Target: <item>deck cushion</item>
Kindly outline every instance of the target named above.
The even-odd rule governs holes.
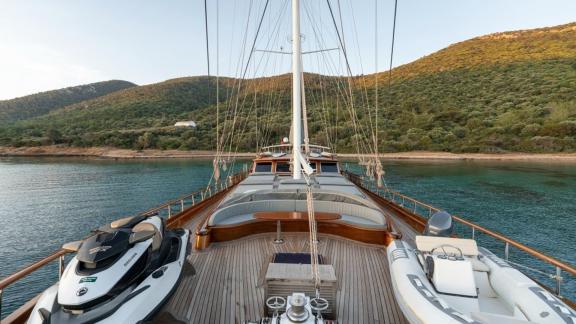
[[[460,249],[464,255],[471,256],[478,256],[478,248],[475,240],[468,239],[452,238],[446,237],[424,236],[416,236],[415,240],[416,242],[417,249],[422,252],[431,252],[435,248],[439,247],[443,245],[450,245],[456,247]],[[454,249],[450,250],[449,248],[446,248],[446,251],[450,253],[458,253]]]

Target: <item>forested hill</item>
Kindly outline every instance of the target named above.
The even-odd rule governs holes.
[[[461,152],[495,152],[512,151],[545,152],[576,151],[576,23],[554,27],[501,33],[479,37],[455,44],[413,62],[394,69],[391,91],[385,88],[387,73],[379,73],[381,114],[380,127],[381,151],[431,150]],[[57,143],[78,146],[113,146],[126,148],[199,149],[213,149],[215,132],[214,79],[203,77],[192,77],[171,80],[146,86],[134,87],[60,108],[42,116],[19,121],[0,128],[0,145],[40,145]],[[290,78],[288,74],[264,79],[246,81],[242,98],[252,98],[252,94],[273,94],[278,107],[270,117],[260,119],[258,134],[254,121],[247,122],[247,132],[241,149],[253,150],[256,138],[260,138],[264,130],[269,131],[271,139],[286,136],[290,122]],[[324,144],[324,117],[336,123],[337,136],[332,144],[341,152],[352,151],[354,144],[351,120],[342,110],[338,116],[331,95],[326,105],[333,110],[321,117],[317,101],[320,83],[332,88],[327,91],[334,95],[335,78],[306,74],[310,134],[313,142]],[[374,102],[374,74],[356,78],[354,83],[358,109],[362,109],[362,97],[366,96],[368,102]],[[199,122],[196,130],[171,128],[176,120],[191,120]],[[235,80],[223,79],[221,93],[228,94]],[[361,122],[367,123],[368,114],[360,112]]]
[[[481,66],[498,64],[502,65],[523,62],[556,59],[574,59],[576,55],[576,22],[564,25],[543,28],[497,33],[478,37],[451,45],[446,48],[422,58],[416,61],[399,67],[394,70],[396,76],[402,78],[409,78],[417,75],[443,72],[448,70],[477,68]]]
[[[28,119],[48,113],[52,110],[60,108],[76,103],[101,96],[124,89],[136,86],[135,84],[126,81],[113,80],[77,86],[34,94],[9,100],[4,100],[0,101],[0,125],[20,120]]]

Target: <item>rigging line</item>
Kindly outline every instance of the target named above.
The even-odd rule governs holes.
[[[235,116],[233,121],[231,129],[228,135],[223,134],[220,141],[226,143],[224,146],[230,146],[229,150],[232,150],[233,141],[234,137],[233,135],[236,131],[236,118]],[[232,115],[237,116],[240,112],[238,109],[238,100],[242,94],[240,91],[242,79],[236,79],[239,80],[237,89],[235,97],[237,99],[236,102],[235,109],[227,115]],[[275,38],[277,39],[278,35],[279,25],[281,15],[279,15],[276,22],[276,27],[273,29],[276,30],[276,34]],[[244,106],[245,98],[240,105],[240,110]],[[248,90],[244,90],[244,96],[246,99],[247,91]],[[230,97],[229,105],[230,105],[234,97]],[[287,2],[285,0],[284,8]],[[267,42],[270,43],[271,39]],[[247,35],[247,29],[246,32]],[[253,83],[255,82],[250,82]]]
[[[367,79],[364,75],[361,52],[359,42],[358,40],[359,38],[356,20],[355,18],[354,9],[351,2],[349,2],[350,6],[350,15],[352,19],[352,25],[355,36],[354,42],[356,46],[359,62],[360,72],[362,76],[358,80],[358,81],[362,88],[361,95],[360,97],[362,101],[362,106],[368,114],[368,126],[372,141],[374,141],[374,128],[372,118],[372,111],[370,107],[370,103],[366,81]]]
[[[311,18],[310,13],[309,14],[310,8],[305,8],[308,9],[306,13],[314,34],[316,40],[319,48],[325,47],[325,41],[322,33],[319,32],[316,25],[323,23]],[[333,65],[334,63],[330,58],[332,57],[324,53],[320,53],[320,55],[317,55],[318,65],[321,66],[320,61],[320,57],[324,58],[326,62],[331,62]],[[320,81],[321,94],[322,102],[322,108],[326,110],[325,101],[325,89],[323,88],[322,81]],[[327,139],[329,143],[329,146],[332,146],[331,142],[332,142],[328,126],[326,124],[326,133]],[[330,70],[330,64],[325,63],[327,70]],[[336,85],[340,83],[339,81],[336,81]],[[336,102],[338,108],[338,99]],[[336,124],[334,124],[334,128],[336,128]],[[339,63],[338,66],[342,66]],[[322,77],[319,78],[322,80]],[[336,70],[336,74],[338,74]],[[334,122],[336,123],[336,119]],[[323,121],[326,122],[326,120]]]
[[[208,77],[210,77],[210,66],[209,47],[209,40],[208,21],[207,1],[208,0],[204,0],[204,7],[205,25],[206,45],[207,68]]]
[[[237,152],[240,146],[240,138],[245,135],[248,128],[248,119],[251,115],[254,108],[257,103],[256,99],[258,94],[256,90],[259,88],[259,84],[265,82],[265,79],[247,80],[248,84],[247,89],[244,90],[244,97],[241,102],[237,114],[242,114],[246,107],[248,107],[248,111],[246,114],[246,118],[241,119],[238,126],[237,130],[237,136],[231,137],[230,140],[230,151],[232,151],[232,146],[236,147],[235,148],[235,152]],[[247,104],[247,100],[249,93],[250,88],[254,92],[253,95],[252,105]],[[263,62],[262,58],[255,67],[254,74],[258,71]],[[273,39],[277,39],[279,34],[279,29],[278,29]],[[238,140],[235,144],[232,142],[235,137]],[[269,56],[265,63],[268,64]],[[269,39],[268,44],[273,40]],[[237,94],[240,96],[240,93]]]
[[[233,118],[232,119],[231,131],[228,137],[232,138],[234,133],[237,120],[238,105],[240,96],[240,91],[242,84],[243,79],[236,77],[234,86],[235,96],[230,98],[229,105],[229,114],[231,114]],[[246,21],[244,37],[242,43],[241,54],[237,63],[236,72],[237,74],[242,68],[242,63],[244,60],[246,45],[250,23],[250,19],[252,15],[253,1],[254,0],[250,0],[250,3],[248,7],[248,16]],[[228,159],[231,159],[232,144],[230,140],[228,152]],[[227,139],[225,143],[229,142]],[[232,105],[234,106],[232,109]]]
[[[242,80],[244,80],[247,72],[250,65],[251,59],[253,55],[255,46],[257,41],[266,12],[268,7],[269,1],[270,0],[266,0],[265,6],[261,16],[259,22],[255,37],[247,60],[246,65],[238,86],[238,95],[242,84]],[[235,114],[236,115],[237,109],[238,101],[236,101],[236,106],[234,110]],[[234,121],[235,120],[233,125],[235,125],[236,117],[235,115],[234,117]],[[230,148],[231,150],[231,145]]]
[[[312,188],[312,178],[310,173],[303,172],[305,183],[306,181],[306,195],[307,211],[309,223],[309,241],[312,276],[314,281],[315,294],[316,298],[320,298],[320,284],[321,284],[319,271],[318,266],[318,256],[319,258],[318,245],[317,233],[318,231],[317,226],[317,222],[315,218],[314,202]]]
[[[374,0],[375,8],[375,17],[374,15],[375,23],[375,31],[374,35],[375,43],[375,84],[375,136],[374,140],[375,144],[375,150],[376,156],[378,159],[378,152],[379,154],[378,145],[378,130],[379,132],[378,125],[379,109],[378,105],[379,101],[378,94],[379,96],[378,71],[378,0]]]
[[[354,110],[354,102],[352,90],[352,81],[349,79],[352,77],[352,73],[349,62],[345,47],[344,47],[342,39],[340,35],[330,2],[330,0],[326,0],[330,13],[340,44],[342,48],[342,52],[344,56],[349,75],[348,77],[349,93],[349,98],[352,110]],[[360,155],[358,138],[359,137],[355,136],[357,151],[358,155]],[[355,131],[358,131],[357,124],[354,119],[353,121]]]
[[[345,36],[344,32],[342,14],[341,1],[339,0],[337,0],[338,11],[340,23],[340,29],[342,32],[342,42],[344,45],[345,47],[346,43],[345,40]]]
[[[244,72],[242,76],[242,79],[244,79],[248,69],[250,61],[253,55],[255,47],[261,28],[267,9],[268,8],[269,0],[266,0],[265,6],[261,16],[253,43],[248,58]]]
[[[205,28],[206,50],[207,67],[208,85],[210,82],[210,75],[211,77],[210,68],[209,39],[208,18],[207,0],[204,0],[204,8]],[[212,183],[212,180],[218,181],[215,177],[215,175],[219,172],[218,167],[214,168],[208,184],[206,188],[207,191],[208,189]]]
[[[220,109],[219,105],[220,101],[220,97],[219,70],[219,4],[220,0],[216,0],[216,106],[217,114],[216,118],[217,122],[216,133],[216,150],[217,158],[219,158],[219,154],[220,148],[219,144],[220,116]]]
[[[266,107],[266,114],[262,113],[268,121],[266,123],[260,122],[262,128],[264,128],[264,125],[269,125],[271,119],[270,115],[272,111],[277,109],[279,105],[276,103],[278,100],[278,92],[272,90],[276,88],[280,78],[278,77],[271,77],[271,79],[266,78],[262,79],[260,83],[265,84],[269,90],[267,95],[265,99],[266,101],[265,105]],[[279,16],[276,23],[276,28],[274,28],[275,33],[271,36],[266,47],[266,49],[272,41],[277,41],[279,36],[280,26],[281,17]],[[270,131],[270,127],[265,127],[266,130],[263,136],[262,143],[268,142],[269,135]],[[275,54],[273,61],[274,65],[273,71],[275,72],[278,65],[278,58],[283,59]],[[265,65],[267,65],[270,60],[271,55],[266,55],[267,59]],[[285,9],[287,2],[286,0],[282,8]],[[261,58],[259,66],[263,61]],[[271,74],[275,76],[275,73]]]
[[[261,79],[253,82],[254,84],[253,94],[254,96],[253,105],[255,105],[256,137],[256,151],[259,151],[260,144],[262,137],[259,133],[260,129],[264,127],[259,124],[262,124],[258,116],[259,107],[258,106],[260,101],[264,105],[264,109],[269,106],[268,103],[271,96],[271,92],[269,90],[267,95],[265,90],[263,97],[263,100],[257,101],[258,89],[262,88],[262,85],[271,86],[270,82],[266,82],[267,78]],[[254,71],[254,75],[258,71],[259,67],[264,61],[264,56],[262,56],[259,61]],[[266,47],[267,49],[273,38],[277,39],[273,36],[278,34],[274,34],[269,37]],[[264,65],[267,66],[270,61],[270,56],[268,56]],[[276,28],[269,28],[276,32]],[[276,20],[276,25],[278,22]]]
[[[342,12],[341,1],[337,0],[338,10],[340,22],[340,28],[342,32],[342,41],[344,45],[345,46],[346,46],[346,42],[344,29],[343,25]],[[339,116],[340,106],[339,104],[341,102],[337,99],[336,116],[336,122],[337,124],[339,120]],[[342,57],[340,51],[338,56],[339,62],[338,66],[341,67],[341,61]],[[338,127],[336,127],[335,135],[336,139],[337,141],[338,139]],[[338,74],[339,72],[340,68],[339,70],[338,68]]]
[[[328,6],[334,27],[336,31],[338,38],[345,60],[349,75],[352,76],[352,72],[350,66],[348,58],[344,44],[338,28],[337,23],[335,19],[330,1],[331,0],[326,0],[326,2]]]
[[[250,80],[248,83],[248,89],[254,90],[253,96],[252,105],[249,105],[248,100],[250,93],[246,89],[244,92],[244,96],[240,104],[240,108],[238,112],[240,116],[237,131],[237,135],[231,138],[230,145],[230,152],[232,152],[232,146],[234,146],[234,152],[237,153],[240,147],[240,144],[247,131],[249,124],[249,118],[252,114],[252,111],[255,110],[256,104],[256,99],[258,94],[256,90],[257,90],[259,83],[263,82],[263,79],[258,80]],[[255,74],[257,70],[258,72],[259,67],[262,62],[260,62],[255,68]],[[244,110],[247,110],[245,118],[241,118],[245,116],[243,116]],[[235,143],[231,142],[235,139],[237,140]]]
[[[320,90],[320,99],[312,92],[310,93],[313,101],[322,108],[320,115],[324,126],[326,137],[327,142],[329,147],[332,147],[332,143],[327,120],[327,112],[325,92],[323,81],[324,77],[320,74],[318,74],[318,83]],[[309,23],[312,28],[319,49],[324,47],[323,39],[319,35],[316,26],[315,26],[318,22],[312,19],[310,12],[315,12],[308,7],[306,2],[304,2],[305,6],[305,12],[309,22]],[[320,53],[320,55],[315,55],[317,62],[319,68],[321,66],[320,61],[320,57],[325,55],[325,53]]]
[[[395,38],[396,26],[397,14],[398,0],[395,0],[394,11],[393,19],[392,38],[391,45],[391,49],[388,78],[388,94],[390,98],[388,99],[391,99],[391,92],[392,70],[393,62],[394,50]]]
[[[236,32],[240,28],[236,28],[237,14],[233,14],[231,27],[232,25],[231,37],[229,41],[228,65],[227,70],[230,75],[234,71],[233,67],[233,50],[236,39],[235,41]],[[232,99],[235,90],[237,79],[233,77],[229,82],[226,88],[226,99],[225,103],[226,113],[224,117],[224,129],[226,124],[227,118],[229,114],[231,104],[230,103]],[[234,0],[233,12],[236,13],[237,11],[237,4],[238,0]],[[237,68],[236,69],[236,73],[232,75],[236,76],[238,75]],[[236,66],[240,65],[237,62]]]

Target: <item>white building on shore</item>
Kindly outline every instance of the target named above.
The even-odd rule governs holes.
[[[174,124],[175,127],[185,127],[196,128],[197,126],[195,122],[193,121],[179,121]]]

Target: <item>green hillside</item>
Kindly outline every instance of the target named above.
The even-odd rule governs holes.
[[[549,28],[493,34],[458,43],[411,63],[394,69],[391,92],[385,86],[388,73],[380,73],[380,145],[382,151],[428,150],[463,152],[499,152],[510,151],[545,152],[576,151],[576,23]],[[0,145],[40,145],[58,143],[80,146],[96,146],[107,145],[126,148],[209,149],[214,147],[215,120],[214,79],[195,77],[175,79],[152,85],[131,88],[57,109],[45,115],[16,122],[0,128]],[[263,108],[271,97],[277,106],[272,115],[263,116],[263,111],[258,112],[258,134],[254,116],[239,116],[238,122],[247,126],[242,149],[251,150],[265,131],[273,140],[287,135],[290,121],[290,75],[246,81],[239,98],[254,101]],[[327,118],[338,126],[330,131],[332,137],[337,134],[335,145],[340,152],[354,151],[353,129],[349,116],[344,111],[336,112],[337,79],[315,75],[306,75],[310,135],[314,142],[324,144],[326,127],[322,119]],[[354,90],[360,119],[364,124],[368,122],[366,103],[374,103],[374,75],[354,78]],[[196,130],[178,129],[171,127],[176,120],[196,120],[199,126]],[[321,82],[327,89],[327,114],[317,106]],[[223,108],[226,97],[234,88],[235,80],[225,78],[221,84]]]
[[[136,86],[135,84],[126,81],[113,80],[77,86],[30,95],[9,100],[0,101],[0,125],[31,118],[43,115],[53,110],[60,108],[86,100],[98,97],[124,89]]]

